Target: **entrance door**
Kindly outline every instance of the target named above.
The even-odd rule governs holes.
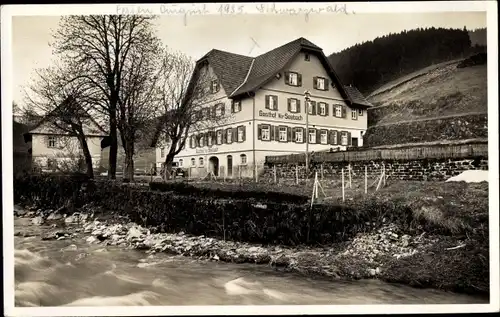
[[[228,177],[232,177],[233,167],[233,162],[232,157],[233,156],[229,155],[227,157],[227,175]]]
[[[210,167],[210,171],[214,173],[215,176],[218,176],[219,170],[219,159],[217,157],[213,156],[214,157],[210,157],[209,161]]]
[[[352,146],[354,147],[358,147],[358,139],[357,137],[353,137],[352,140]]]

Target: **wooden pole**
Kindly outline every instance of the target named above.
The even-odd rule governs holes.
[[[367,186],[368,188],[367,179],[367,167],[365,164],[365,194],[367,194]]]
[[[325,179],[324,178],[324,173],[323,164],[321,164],[321,180]]]
[[[315,197],[316,197],[315,190],[315,185],[314,183],[313,188],[311,200],[311,209],[312,209]]]
[[[386,184],[386,173],[385,162],[383,165],[383,185],[385,188]]]
[[[344,168],[342,168],[342,200],[344,203],[345,199],[345,192],[344,177]]]
[[[296,165],[296,184],[299,184],[299,176],[298,169],[298,165]]]
[[[315,197],[317,200],[319,196],[318,193],[318,181],[319,183],[318,178],[318,174],[319,173],[315,172],[314,188],[315,193]]]
[[[349,176],[348,174],[349,178],[349,188],[352,188],[352,176],[351,178],[352,170],[350,163],[348,167],[349,169]]]
[[[277,181],[277,178],[276,165],[273,165],[273,170],[274,182],[276,185]]]

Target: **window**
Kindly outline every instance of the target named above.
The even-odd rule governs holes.
[[[286,142],[287,140],[287,127],[279,127],[279,141],[282,142]]]
[[[241,101],[233,101],[232,108],[232,112],[235,113],[242,111],[241,110]]]
[[[295,134],[295,142],[300,143],[304,142],[303,141],[303,133],[302,129],[296,129]]]
[[[51,170],[55,170],[57,168],[57,164],[58,165],[56,160],[52,158],[49,158],[47,161],[47,169]]]
[[[328,131],[326,130],[322,130],[321,133],[320,138],[321,136],[321,144],[328,144]]]
[[[232,129],[230,128],[229,127],[226,131],[226,135],[227,133],[226,137],[227,143],[230,143],[228,144],[232,143]]]
[[[57,138],[54,136],[49,136],[48,139],[48,147],[51,148],[55,148],[57,145]]]
[[[266,109],[273,110],[278,110],[278,101],[277,96],[270,95],[266,95]]]
[[[289,73],[289,81],[290,85],[297,86],[298,84],[298,74],[296,73]]]
[[[317,88],[320,90],[324,90],[325,88],[325,79],[323,78],[317,78]]]
[[[191,161],[191,165],[194,166],[196,165],[196,161],[195,158],[192,158]]]
[[[338,117],[342,117],[342,105],[336,105],[335,108],[335,116]]]
[[[211,93],[217,93],[219,89],[219,85],[217,80],[215,79],[216,80],[212,80],[211,85]]]
[[[245,140],[245,127],[243,126],[241,126],[237,128],[238,130],[238,134],[237,136],[238,142],[244,142]]]
[[[216,108],[216,117],[222,117],[224,114],[224,104],[222,103],[220,103],[215,106]]]
[[[245,154],[241,154],[240,157],[240,161],[242,165],[246,165],[247,163],[247,156]]]
[[[200,157],[199,160],[199,165],[200,167],[204,166],[204,161],[203,157]]]
[[[290,99],[290,107],[289,111],[294,113],[298,112],[297,105],[297,100],[295,99]]]
[[[269,141],[270,139],[270,127],[268,126],[263,126],[261,130],[261,139],[264,140]]]
[[[319,103],[319,108],[321,117],[322,116],[326,116],[326,104],[324,103]]]
[[[183,165],[183,159],[179,159],[179,166],[182,167]]]
[[[316,131],[313,129],[309,129],[309,143],[316,143]]]
[[[223,131],[219,130],[217,132],[217,144],[222,144],[222,132]]]
[[[348,144],[348,133],[346,132],[342,132],[341,139],[341,145],[343,145],[347,146]]]
[[[352,120],[357,120],[357,113],[358,113],[356,109],[352,109],[351,112],[351,116]]]
[[[200,135],[199,138],[199,146],[202,147],[204,146],[204,135]]]
[[[363,109],[358,109],[358,114],[359,116],[363,116]]]
[[[305,61],[310,61],[310,55],[307,53],[305,53]]]
[[[160,156],[162,159],[165,155],[165,148],[162,147],[160,150]]]
[[[207,135],[207,144],[208,146],[212,146],[213,141],[212,136],[212,132],[209,132]]]
[[[337,145],[338,143],[338,136],[337,131],[332,131],[332,133],[333,145]]]
[[[314,105],[312,101],[307,101],[308,108],[308,112],[311,116],[314,113],[313,108],[314,110]]]

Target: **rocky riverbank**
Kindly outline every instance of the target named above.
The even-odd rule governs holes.
[[[389,223],[365,233],[358,234],[354,239],[338,244],[320,247],[304,247],[267,246],[216,239],[210,237],[189,235],[182,233],[156,233],[154,228],[143,228],[125,218],[102,213],[97,206],[86,205],[78,212],[69,215],[51,210],[33,209],[28,206],[24,209],[15,208],[15,216],[31,218],[33,225],[51,225],[53,229],[43,235],[41,240],[55,240],[81,238],[92,244],[110,245],[143,250],[148,253],[166,252],[170,254],[187,256],[216,261],[239,263],[252,263],[269,265],[277,269],[324,277],[353,279],[370,278],[378,278],[385,279],[391,276],[390,268],[385,267],[389,259],[403,259],[425,252],[438,242],[438,237],[421,235],[415,236],[404,234],[394,225]],[[31,233],[16,232],[16,235],[27,236]]]

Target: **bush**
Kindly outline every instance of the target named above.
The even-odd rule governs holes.
[[[170,182],[168,183],[152,182],[149,185],[151,190],[164,191],[173,191],[180,195],[192,195],[205,197],[220,198],[252,199],[256,199],[268,201],[292,203],[302,204],[307,202],[309,198],[305,196],[287,193],[273,191],[273,185],[265,186],[258,184],[247,183],[236,187],[234,185],[230,185],[226,188],[221,184],[211,184],[209,186],[194,186],[184,182]]]

